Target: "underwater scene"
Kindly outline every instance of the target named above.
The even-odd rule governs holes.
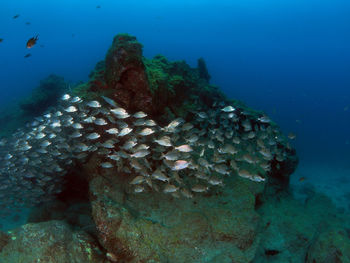
[[[181,0],[173,1],[147,0],[70,0],[1,0],[0,8],[0,263],[312,263],[350,263],[350,2],[343,0],[288,0],[284,1],[232,0]]]

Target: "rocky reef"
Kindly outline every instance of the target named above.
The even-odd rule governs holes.
[[[51,74],[46,78],[40,81],[39,85],[25,98],[19,98],[19,101],[13,104],[8,105],[8,107],[0,110],[0,121],[1,127],[0,132],[0,136],[7,136],[15,131],[19,127],[23,126],[34,118],[45,112],[47,109],[57,104],[58,100],[62,94],[68,89],[68,84],[63,77],[53,74]]]
[[[38,87],[33,90],[29,97],[23,99],[20,103],[20,108],[24,111],[23,114],[25,115],[29,115],[33,117],[37,116],[41,114],[51,106],[55,105],[62,94],[68,89],[67,84],[64,80],[64,78],[53,74],[46,78],[41,81]]]
[[[321,196],[316,195],[304,204],[294,200],[289,190],[289,178],[298,164],[296,152],[274,122],[261,112],[248,108],[241,102],[227,98],[217,87],[209,83],[210,77],[204,59],[199,59],[197,68],[192,68],[183,61],[170,61],[160,54],[149,60],[142,56],[142,46],[133,35],[119,34],[114,39],[105,59],[97,64],[88,81],[72,87],[72,94],[86,101],[98,100],[104,96],[126,109],[128,115],[142,111],[160,125],[159,132],[163,132],[170,121],[180,118],[185,122],[194,124],[190,129],[202,129],[201,137],[215,136],[216,142],[207,151],[193,151],[191,161],[197,165],[202,157],[215,161],[208,171],[217,175],[224,166],[224,180],[214,182],[211,188],[201,188],[183,196],[156,189],[154,181],[144,187],[149,191],[133,191],[130,182],[136,175],[131,165],[134,159],[125,158],[114,167],[106,169],[106,157],[103,150],[80,154],[74,159],[64,177],[63,191],[57,194],[57,200],[33,209],[28,224],[7,233],[0,233],[0,262],[30,262],[35,258],[47,262],[84,262],[153,263],[171,262],[175,263],[202,262],[214,263],[279,262],[350,262],[348,253],[350,225],[341,223],[349,218],[337,214],[337,210]],[[156,149],[150,149],[151,157],[141,158],[143,164],[147,161],[152,171],[157,171],[156,165],[162,163],[157,158]],[[72,119],[76,120],[81,112],[90,117],[91,111],[86,111],[83,104],[76,107],[64,105],[67,112],[77,111]],[[233,158],[223,159],[224,154],[229,151],[222,146],[228,140],[235,142]],[[198,183],[205,179],[190,175],[188,181]],[[102,132],[103,128],[88,126],[86,130]],[[228,132],[231,125],[235,127],[234,136]],[[173,141],[183,133],[171,134]],[[186,181],[186,177],[180,174],[178,181]],[[158,184],[162,186],[170,183],[170,179]],[[36,244],[31,252],[27,244]],[[105,108],[92,115],[104,114]],[[72,148],[77,137],[69,143]],[[197,168],[200,172],[203,167],[198,164]],[[68,154],[76,153],[73,148]],[[81,103],[75,96],[76,103]],[[100,105],[94,101],[93,105]]]

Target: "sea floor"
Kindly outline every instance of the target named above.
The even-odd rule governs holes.
[[[343,162],[329,162],[305,161],[301,160],[296,171],[291,178],[291,184],[294,194],[297,199],[304,199],[316,192],[324,194],[332,200],[336,207],[345,212],[350,213],[350,164]]]

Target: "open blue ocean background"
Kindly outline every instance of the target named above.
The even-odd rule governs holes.
[[[212,1],[206,0],[148,1],[132,0],[128,1],[102,0],[54,0],[50,1],[2,0],[0,4],[0,38],[4,38],[0,45],[0,105],[4,107],[31,92],[42,79],[53,73],[60,75],[72,82],[85,81],[97,62],[103,58],[116,33],[128,33],[136,36],[144,46],[144,55],[148,58],[160,53],[172,60],[185,60],[195,67],[198,57],[205,58],[211,77],[211,83],[220,86],[228,96],[241,100],[253,108],[265,111],[286,133],[293,132],[298,136],[293,143],[300,158],[299,167],[291,180],[294,185],[309,184],[331,196],[342,207],[349,208],[350,174],[350,2],[345,0],[288,0],[284,1],[268,0],[224,0]],[[38,44],[30,50],[32,57],[24,58],[28,51],[25,46],[27,39],[39,35]],[[301,176],[306,178],[304,183],[297,181]],[[15,14],[19,14],[18,19],[12,19]]]

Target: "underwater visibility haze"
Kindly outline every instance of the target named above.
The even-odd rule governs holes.
[[[0,7],[0,262],[218,262],[227,263],[298,262],[315,263],[350,262],[350,2],[342,0],[326,1],[225,0],[131,1],[94,0],[52,1],[2,0]]]

